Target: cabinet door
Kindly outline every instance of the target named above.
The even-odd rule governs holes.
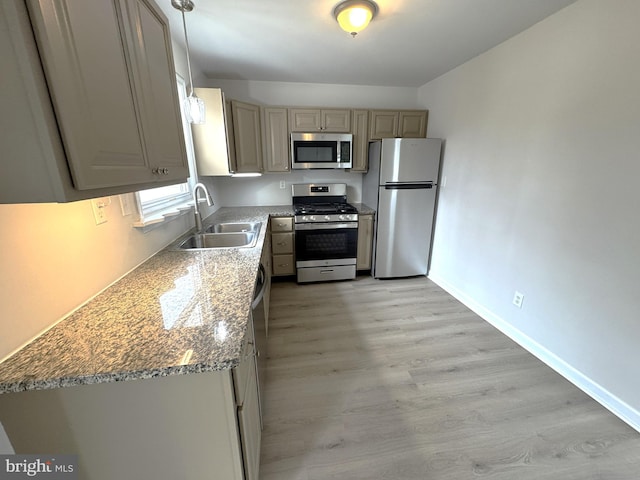
[[[428,111],[399,111],[399,119],[398,136],[405,138],[422,138],[426,137],[427,123],[427,119]]]
[[[352,132],[354,137],[353,142],[353,162],[351,170],[353,172],[366,172],[368,169],[368,114],[368,110],[354,110],[353,113]]]
[[[399,114],[395,111],[374,110],[370,112],[369,124],[370,126],[370,140],[378,140],[384,138],[395,138],[397,135]]]
[[[254,359],[248,359],[252,372],[249,376],[246,388],[247,388],[243,404],[238,409],[238,419],[245,471],[245,480],[258,480],[260,461],[261,437],[261,425],[255,364]]]
[[[168,21],[159,10],[146,0],[120,0],[121,7],[128,24],[127,32],[136,35],[127,39],[131,57],[135,59],[133,76],[138,98],[142,99],[139,105],[140,114],[143,122],[143,135],[147,149],[150,167],[157,173],[159,181],[186,179],[189,175],[177,89],[175,83],[175,73],[168,25]]]
[[[264,168],[265,172],[285,172],[290,171],[289,150],[290,152],[289,143],[287,113],[287,108],[280,108],[268,107],[263,109],[264,140],[265,148]]]
[[[260,107],[257,105],[236,101],[232,101],[232,118],[235,142],[235,153],[237,169],[237,173],[253,173],[262,171],[262,151],[260,121]]]
[[[120,0],[62,0],[55,2],[44,0],[29,0],[28,4],[54,107],[75,187],[82,190],[154,181],[154,177],[146,161],[147,155],[143,141],[143,127],[136,113],[137,103],[130,81],[130,73],[122,32],[127,28],[122,21]]]
[[[236,172],[237,170],[235,135],[231,100],[224,99],[223,117],[224,121],[226,136],[226,140],[228,160],[228,166],[232,172]],[[205,143],[207,142],[207,138],[205,137],[200,139]],[[195,130],[193,126],[191,130]],[[196,159],[197,157],[197,149],[196,151]]]
[[[289,111],[289,125],[292,132],[315,132],[322,129],[321,113],[320,109],[311,109],[291,108]]]
[[[351,111],[343,109],[323,109],[321,112],[321,129],[326,132],[345,133],[350,133],[351,129]]]
[[[373,237],[373,215],[359,215],[358,220],[358,232],[357,255],[357,259],[356,266],[358,270],[367,270],[371,268],[372,243]]]

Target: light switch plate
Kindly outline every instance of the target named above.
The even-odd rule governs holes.
[[[131,199],[132,201],[132,194],[120,194],[119,197],[122,215],[123,216],[127,216],[132,214]]]
[[[106,207],[106,202],[102,199],[92,199],[91,204],[96,224],[97,225],[103,224],[103,223],[107,222]]]

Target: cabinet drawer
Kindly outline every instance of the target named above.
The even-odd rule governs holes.
[[[273,255],[273,264],[272,266],[274,275],[295,275],[295,267],[294,258],[292,254],[288,254],[286,255]]]
[[[294,236],[293,233],[273,233],[272,236],[272,252],[274,255],[285,254],[289,254],[293,253]]]
[[[293,231],[293,217],[275,217],[271,219],[271,228],[272,232],[278,232]]]

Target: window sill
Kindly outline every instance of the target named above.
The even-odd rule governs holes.
[[[145,233],[159,227],[167,222],[171,221],[191,212],[193,212],[193,204],[182,204],[158,213],[142,220],[139,220],[133,223],[133,227]]]

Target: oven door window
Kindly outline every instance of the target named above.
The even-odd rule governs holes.
[[[337,163],[337,142],[311,141],[294,141],[294,163]]]
[[[356,258],[357,252],[357,228],[341,228],[337,229],[307,230],[295,230],[296,258],[297,261],[305,261],[328,260],[349,258],[350,259]]]

